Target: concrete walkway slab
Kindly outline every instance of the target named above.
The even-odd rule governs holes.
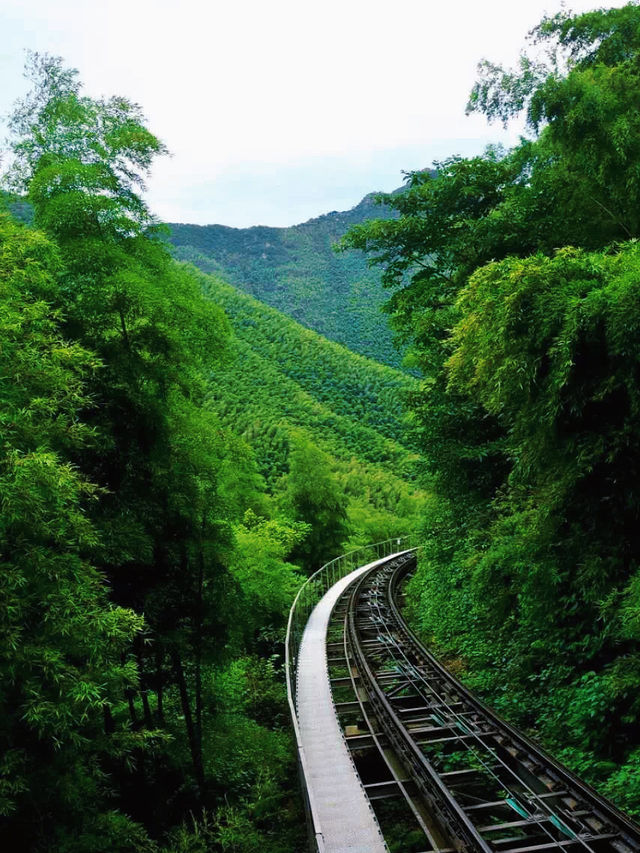
[[[363,573],[396,555],[391,555],[356,569],[329,589],[312,612],[304,632],[298,655],[297,709],[301,740],[306,760],[306,783],[312,792],[327,853],[385,853],[387,849],[375,816],[355,768],[334,708],[330,686],[326,647],[327,630],[332,609],[347,586]]]

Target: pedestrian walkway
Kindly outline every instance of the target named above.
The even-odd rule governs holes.
[[[326,853],[385,853],[387,849],[375,816],[356,771],[339,723],[333,703],[329,679],[326,646],[327,629],[332,609],[342,593],[352,581],[368,570],[390,558],[386,557],[356,569],[329,589],[312,612],[304,632],[298,655],[297,708],[301,740],[307,764],[306,785],[311,789],[318,816]]]

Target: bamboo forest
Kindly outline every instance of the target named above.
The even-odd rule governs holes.
[[[0,845],[8,853],[296,853],[311,851],[525,851],[564,847],[625,853],[640,847],[640,502],[640,4],[545,15],[525,39],[515,68],[483,59],[466,106],[468,115],[519,128],[515,144],[491,144],[472,156],[454,154],[405,172],[392,192],[371,192],[350,210],[325,213],[296,226],[236,228],[161,221],[147,201],[147,182],[169,149],[149,127],[141,106],[123,95],[89,96],[78,71],[52,52],[27,52],[27,88],[8,116],[0,211]],[[330,721],[380,840],[354,843],[322,798],[310,738],[321,723],[320,703],[305,723],[305,674],[314,690],[326,679]],[[517,782],[493,768],[494,794],[454,781],[496,760]],[[310,628],[334,589],[318,659],[313,665]],[[323,733],[324,773],[336,787],[341,772]],[[457,730],[441,708],[457,710]],[[405,718],[401,736],[387,721]]]

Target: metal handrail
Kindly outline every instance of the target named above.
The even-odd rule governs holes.
[[[331,586],[358,567],[374,560],[389,556],[396,551],[410,549],[414,535],[397,537],[355,549],[328,562],[307,578],[298,591],[289,612],[285,642],[285,667],[288,703],[295,735],[299,772],[309,827],[311,850],[317,853],[324,853],[325,849],[323,834],[312,792],[306,785],[306,762],[300,732],[296,704],[297,682],[297,662],[301,638],[311,611]]]

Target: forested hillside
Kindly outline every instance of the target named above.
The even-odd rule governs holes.
[[[274,413],[304,407],[298,402],[305,394],[314,405],[313,417],[319,417],[322,411],[334,418],[337,426],[341,418],[348,422],[340,432],[344,446],[338,453],[349,452],[376,461],[387,461],[402,466],[407,454],[406,403],[409,393],[418,387],[417,380],[400,372],[353,353],[294,322],[284,315],[241,293],[217,277],[202,277],[203,290],[224,310],[232,322],[235,333],[234,345],[247,357],[247,348],[252,351],[254,363],[258,358],[278,375],[278,381],[263,382],[262,403]],[[259,370],[255,372],[247,369],[243,374],[245,381],[256,385],[253,393],[238,388],[238,393],[246,395],[246,405],[256,405],[255,393],[262,378]],[[325,441],[334,441],[330,429],[326,429]],[[319,427],[318,435],[321,440],[323,433]]]
[[[636,819],[640,814],[640,4],[544,19],[529,37],[534,50],[512,71],[484,61],[467,109],[504,121],[523,114],[528,133],[511,151],[493,147],[477,158],[449,157],[433,172],[411,172],[403,190],[372,202],[289,229],[172,226],[177,260],[143,198],[145,177],[165,146],[148,129],[138,106],[121,97],[85,97],[76,72],[49,55],[30,55],[26,68],[33,87],[10,117],[12,158],[0,204],[0,847],[30,853],[290,853],[304,848],[304,826],[282,678],[282,641],[288,608],[298,586],[320,563],[355,545],[419,529],[424,545],[407,597],[407,614],[427,643],[483,697]],[[421,379],[399,372],[379,307],[383,301]],[[406,397],[412,438],[404,432]]]
[[[357,252],[336,254],[333,247],[349,227],[372,217],[391,215],[374,202],[374,195],[369,195],[350,211],[330,213],[291,228],[257,227],[238,229],[217,225],[200,226],[170,223],[170,238],[178,258],[192,262],[206,272],[216,272],[243,291],[278,309],[308,327],[354,351],[388,365],[400,367],[402,355],[394,348],[387,318],[380,312],[386,298],[381,286],[379,272],[369,267],[367,259]]]
[[[355,226],[344,244],[376,255],[392,293],[389,309],[411,343],[413,355],[426,377],[412,404],[433,496],[424,519],[424,553],[410,589],[410,613],[425,637],[499,710],[544,741],[553,752],[635,817],[640,816],[640,359],[640,181],[640,6],[631,2],[622,8],[575,15],[565,11],[543,20],[530,36],[534,54],[523,54],[516,70],[483,62],[467,108],[503,121],[524,113],[529,134],[514,150],[490,149],[475,159],[451,158],[440,164],[437,176],[410,174],[406,193],[387,197],[399,218]]]
[[[225,424],[243,434],[270,489],[278,490],[278,482],[288,470],[290,449],[308,441],[329,456],[319,456],[318,463],[334,472],[344,496],[351,546],[384,539],[415,527],[424,498],[421,490],[411,483],[415,480],[418,456],[408,443],[405,419],[406,400],[417,387],[417,379],[359,356],[303,327],[277,311],[241,293],[215,276],[200,276],[203,291],[228,314],[234,332],[230,359],[213,370],[207,399]],[[305,476],[314,477],[310,468]]]
[[[146,173],[164,147],[146,127],[138,107],[122,98],[94,99],[84,96],[76,73],[54,57],[34,54],[26,67],[34,87],[11,116],[14,160],[0,202],[0,605],[0,844],[9,851],[199,853],[210,850],[284,853],[304,847],[304,826],[282,677],[282,642],[289,605],[304,576],[350,546],[406,532],[417,524],[425,496],[410,483],[416,455],[403,438],[403,398],[416,384],[409,376],[355,355],[172,256],[141,195]]]

